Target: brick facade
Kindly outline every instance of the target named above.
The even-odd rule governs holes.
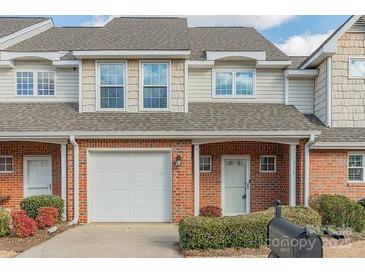
[[[221,206],[221,155],[250,155],[251,199],[251,211],[257,211],[264,210],[274,205],[276,200],[281,199],[284,204],[288,204],[289,192],[289,145],[255,142],[227,142],[223,143],[218,143],[201,145],[200,154],[212,156],[212,171],[208,173],[200,173],[200,208],[208,205]],[[260,173],[260,155],[275,155],[277,168],[275,173]]]
[[[190,141],[186,140],[77,140],[79,147],[79,169],[80,177],[79,181],[80,189],[80,222],[87,222],[87,149],[91,148],[172,148],[172,221],[177,222],[186,216],[194,214],[194,186],[193,177],[192,154],[192,146]],[[72,146],[68,145],[68,190],[68,218],[72,219],[73,203],[73,167],[73,155]],[[180,168],[174,165],[174,160],[179,154],[182,160]]]
[[[365,197],[365,183],[352,183],[348,182],[347,177],[348,172],[347,168],[348,162],[348,150],[312,150],[310,154],[310,195],[321,194],[338,194],[345,195],[352,199],[357,200]]]
[[[5,195],[10,195],[11,197],[9,201],[3,206],[6,208],[17,209],[21,200],[23,197],[24,190],[23,179],[23,162],[24,156],[52,156],[52,187],[54,195],[61,195],[61,158],[60,145],[34,142],[0,142],[0,155],[7,155],[13,157],[13,173],[0,173],[0,194]]]

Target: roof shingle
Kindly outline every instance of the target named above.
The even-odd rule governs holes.
[[[0,38],[11,34],[35,24],[36,24],[49,19],[50,18],[42,17],[0,17]]]

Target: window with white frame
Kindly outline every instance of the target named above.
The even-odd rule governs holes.
[[[169,63],[142,63],[143,95],[142,99],[143,109],[166,110],[169,108]]]
[[[18,71],[16,74],[16,94],[20,96],[28,96],[32,95],[47,96],[51,96],[55,95],[55,72],[46,71],[42,72],[22,71]]]
[[[348,159],[348,181],[359,181],[363,182],[364,180],[364,157],[365,155],[361,154],[349,154]]]
[[[199,168],[201,172],[211,172],[212,167],[211,164],[212,166],[211,160],[211,156],[200,156],[199,159]]]
[[[363,58],[351,57],[353,58],[349,58],[349,76],[355,78],[365,78],[365,57]]]
[[[13,160],[12,156],[0,156],[0,173],[9,173],[13,172]]]
[[[265,155],[260,157],[260,172],[276,172],[276,156],[268,155],[269,156]]]
[[[119,109],[124,109],[125,107],[125,63],[99,63],[99,101],[100,109],[108,110]]]
[[[245,96],[254,96],[255,90],[255,70],[237,70],[233,71],[225,70],[216,70],[214,74],[214,83],[213,92],[216,97],[234,97],[241,98]]]

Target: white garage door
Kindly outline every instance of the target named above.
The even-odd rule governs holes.
[[[171,165],[169,152],[91,152],[89,162],[89,181],[90,185],[89,210],[91,211],[89,216],[92,222],[169,222],[171,218]]]

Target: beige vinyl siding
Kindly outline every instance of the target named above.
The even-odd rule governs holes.
[[[290,79],[289,82],[289,95],[288,99],[289,105],[293,105],[300,111],[307,114],[312,114],[313,112],[313,99],[314,87],[314,83],[313,79]]]
[[[78,79],[78,68],[74,72],[73,68],[57,68],[52,66],[51,62],[41,61],[36,62],[34,61],[24,61],[20,62],[15,62],[15,69],[0,69],[0,102],[78,102],[78,96],[79,83]],[[51,70],[56,72],[56,87],[55,96],[48,96],[44,97],[40,96],[16,96],[16,70],[29,71],[49,71]]]
[[[188,87],[189,95],[188,97],[190,102],[204,102],[208,101],[221,102],[241,102],[284,103],[284,82],[283,71],[276,69],[256,69],[256,98],[241,98],[227,99],[221,98],[217,99],[212,97],[212,69],[196,69],[190,68],[189,71]],[[253,68],[249,66],[237,66],[220,65],[213,68],[229,68],[233,69],[248,68]]]
[[[40,24],[40,26],[34,29],[32,29],[24,33],[13,38],[12,38],[0,43],[0,50],[3,50],[18,43],[36,35],[47,30],[48,29],[52,27],[52,25],[51,21],[49,21],[42,24]]]
[[[327,90],[327,78],[326,61],[323,61],[318,67],[319,72],[314,81],[314,113],[317,118],[323,123],[326,123],[327,117],[327,96],[326,98]]]

